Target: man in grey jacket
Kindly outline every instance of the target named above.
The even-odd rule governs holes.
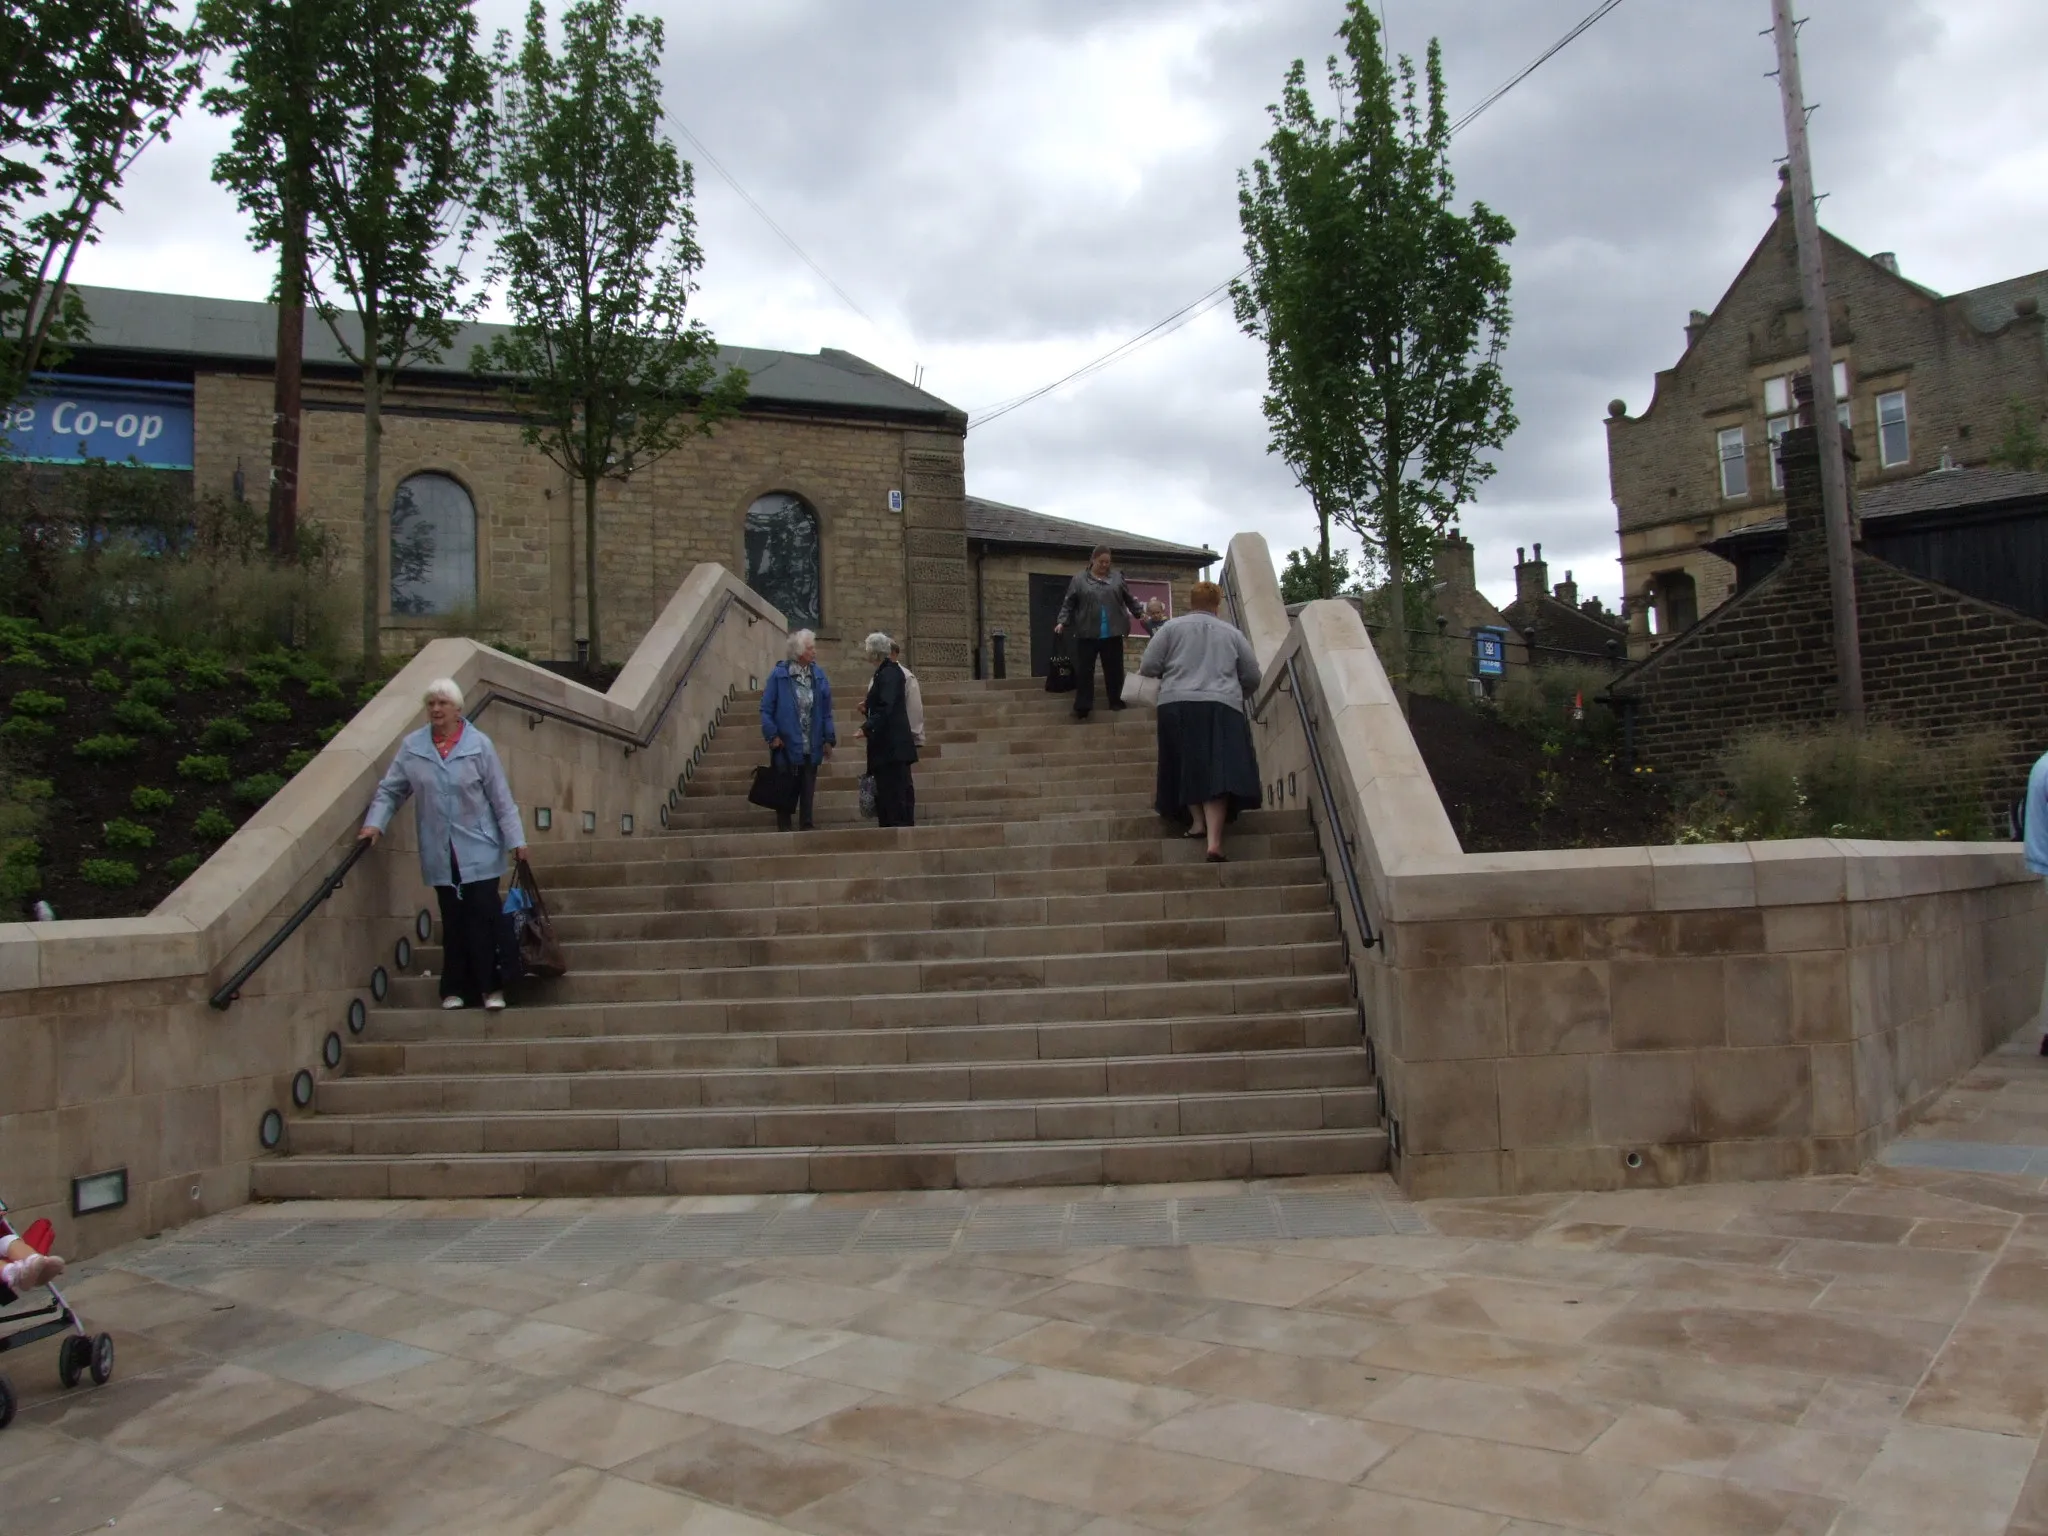
[[[1086,719],[1093,709],[1095,660],[1100,657],[1109,709],[1123,710],[1124,645],[1133,618],[1143,619],[1143,610],[1128,589],[1121,573],[1112,569],[1113,555],[1107,547],[1095,548],[1088,567],[1073,578],[1061,606],[1054,631],[1057,636],[1073,627],[1076,682],[1073,711],[1076,719]]]

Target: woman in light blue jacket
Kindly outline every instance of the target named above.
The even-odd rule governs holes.
[[[423,695],[429,724],[407,735],[377,790],[359,837],[374,845],[403,801],[416,794],[419,850],[423,880],[436,889],[442,921],[444,954],[440,990],[444,1010],[478,1005],[494,1010],[506,1007],[496,956],[500,900],[498,881],[510,868],[508,858],[527,859],[522,820],[490,739],[463,719],[463,695],[455,681],[443,678],[432,682]]]

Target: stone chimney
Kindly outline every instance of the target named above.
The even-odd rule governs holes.
[[[1442,536],[1437,553],[1437,577],[1449,588],[1461,591],[1471,591],[1476,589],[1476,571],[1473,547],[1457,527],[1453,527]]]
[[[1695,345],[1700,335],[1704,331],[1711,319],[1711,315],[1707,312],[1697,309],[1692,309],[1685,329],[1687,349]]]
[[[1813,390],[1810,373],[1799,373],[1792,381],[1794,424],[1780,437],[1778,449],[1785,489],[1788,560],[1826,558],[1826,526],[1817,432],[1812,423]],[[1845,483],[1854,487],[1854,453],[1844,433]],[[1852,506],[1851,521],[1853,538],[1855,520]]]
[[[1874,264],[1894,275],[1899,274],[1899,266],[1896,253],[1888,251],[1872,253],[1871,259]]]
[[[1552,594],[1556,600],[1577,609],[1579,601],[1578,592],[1572,571],[1568,569],[1564,581],[1555,585]]]
[[[1542,557],[1541,544],[1535,543],[1533,558],[1524,558],[1524,550],[1517,548],[1516,580],[1517,602],[1533,601],[1549,594],[1547,566]]]

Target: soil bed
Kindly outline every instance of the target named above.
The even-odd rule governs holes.
[[[1568,848],[1654,845],[1671,841],[1672,810],[1662,786],[1645,775],[1631,772],[1620,756],[1571,739],[1550,744],[1476,707],[1418,694],[1411,698],[1410,727],[1464,851],[1471,853]]]
[[[64,710],[39,716],[55,729],[46,740],[0,739],[0,749],[12,780],[48,780],[49,797],[37,800],[40,885],[26,897],[0,901],[0,922],[27,916],[36,900],[47,901],[61,920],[146,915],[226,838],[216,823],[212,835],[194,829],[203,812],[216,811],[237,827],[261,807],[256,791],[235,792],[250,777],[271,773],[289,779],[301,754],[310,756],[356,711],[356,683],[338,679],[339,696],[314,697],[308,685],[331,694],[315,670],[284,676],[266,658],[244,671],[229,664],[226,685],[172,666],[110,654],[80,666],[46,653],[30,665],[0,653],[0,714],[15,718],[17,696],[27,691],[64,698]],[[175,692],[154,706],[171,725],[166,735],[119,722],[114,712],[142,675],[161,675]],[[131,737],[137,744],[134,755],[109,762],[86,761],[72,750],[83,739],[108,734]],[[89,882],[79,872],[87,860],[123,860],[137,871],[134,884],[110,886]],[[179,762],[194,755],[226,757],[230,777],[218,784],[179,774]],[[115,820],[146,827],[155,840],[146,848],[115,846],[106,829]],[[239,744],[201,743],[209,722],[238,720],[250,734]],[[137,787],[168,791],[174,799],[166,809],[140,811],[132,800]],[[94,687],[87,678],[103,670],[119,680],[120,692]],[[285,706],[289,720],[264,720],[263,698]]]

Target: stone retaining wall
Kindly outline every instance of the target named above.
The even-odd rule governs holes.
[[[1229,570],[1241,621],[1266,669],[1255,729],[1270,802],[1313,812],[1354,958],[1403,1186],[1416,1196],[1478,1195],[1842,1172],[1860,1165],[1920,1108],[2035,1013],[2048,946],[2048,897],[2013,844],[1886,843],[1828,840],[1471,855],[1462,852],[1357,614],[1341,602],[1312,603],[1289,626],[1263,539],[1243,534],[1231,544]],[[1360,944],[1292,690],[1303,690],[1380,945]]]

